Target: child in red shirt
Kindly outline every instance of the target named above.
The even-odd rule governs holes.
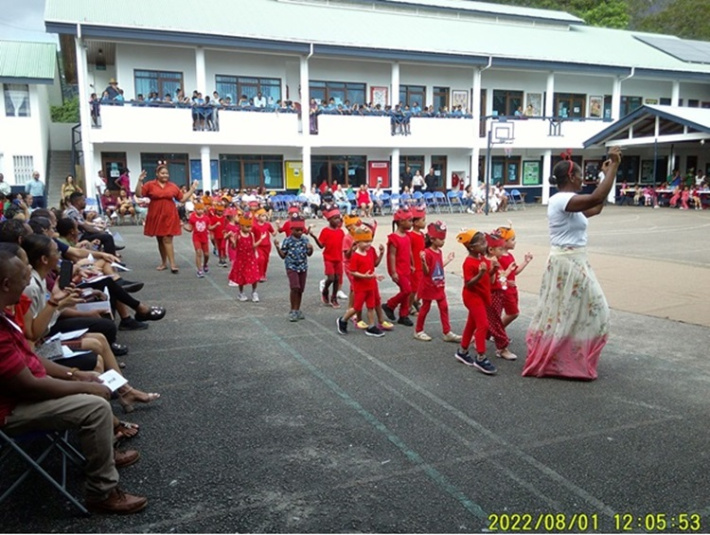
[[[271,250],[271,239],[276,233],[272,225],[268,220],[268,215],[265,209],[261,208],[255,212],[257,217],[253,225],[253,231],[258,241],[264,234],[264,239],[260,241],[258,252],[258,261],[260,277],[260,282],[266,282]]]
[[[457,234],[457,241],[466,247],[468,254],[463,265],[463,276],[464,284],[462,295],[464,304],[468,310],[468,318],[462,336],[461,346],[454,355],[458,360],[466,365],[475,367],[484,374],[492,375],[498,372],[495,367],[485,356],[486,346],[486,340],[489,324],[486,310],[490,303],[491,273],[491,267],[489,262],[485,257],[487,246],[485,234],[474,229],[470,229]],[[477,357],[473,358],[467,349],[475,335]]]
[[[324,209],[323,214],[328,220],[329,226],[322,229],[318,237],[314,236],[309,227],[309,234],[313,237],[316,244],[321,249],[323,249],[323,257],[326,282],[321,295],[323,304],[327,305],[329,304],[334,308],[340,308],[337,295],[338,290],[342,282],[343,266],[343,243],[345,235],[341,227],[342,223],[341,214],[337,207],[332,206]],[[328,298],[329,290],[332,285],[332,298]]]
[[[337,331],[341,334],[347,334],[348,320],[356,315],[364,305],[367,309],[368,326],[365,330],[366,335],[374,337],[382,337],[385,333],[375,324],[375,310],[378,305],[379,295],[377,283],[383,277],[378,277],[375,272],[375,268],[379,265],[384,254],[384,245],[379,245],[379,254],[372,247],[373,232],[367,226],[360,226],[354,230],[353,237],[356,247],[351,256],[350,265],[353,278],[353,289],[354,297],[353,306],[341,317],[336,320]]]
[[[288,217],[282,226],[280,218],[275,221],[277,229],[276,230],[280,233],[284,233],[288,238],[291,234],[291,224],[290,220],[293,215],[299,215],[300,211],[297,206],[290,206],[287,213]]]
[[[444,268],[454,259],[454,252],[449,253],[444,261],[441,249],[445,242],[447,230],[446,225],[439,220],[427,226],[426,248],[418,253],[422,267],[422,277],[418,289],[418,293],[422,303],[416,323],[414,338],[421,341],[431,341],[431,337],[424,332],[424,324],[433,300],[437,302],[441,320],[444,342],[459,342],[463,339],[460,335],[454,334],[451,330],[445,287],[445,275]]]
[[[221,204],[215,204],[214,210],[209,218],[209,229],[212,234],[214,245],[218,255],[219,260],[218,264],[221,268],[227,265],[226,245],[225,242],[224,235],[226,223],[226,219],[224,216],[224,206]]]
[[[517,318],[519,314],[519,299],[516,281],[516,275],[521,273],[534,257],[530,252],[525,254],[523,264],[518,266],[512,253],[516,245],[516,234],[512,227],[512,223],[509,222],[509,227],[498,227],[494,233],[500,235],[505,241],[505,253],[498,260],[506,278],[506,287],[503,291],[503,308],[504,314],[502,320],[504,329]]]
[[[509,267],[507,271],[502,269],[499,260],[505,253],[505,241],[498,234],[485,235],[488,247],[488,259],[493,268],[491,271],[492,275],[491,284],[491,299],[487,309],[489,328],[489,335],[493,338],[496,348],[496,356],[508,360],[516,360],[517,356],[508,349],[510,341],[502,322],[504,293],[507,289],[507,277],[513,268]]]
[[[396,230],[388,236],[387,245],[388,249],[387,258],[387,269],[390,276],[399,288],[399,292],[382,305],[383,311],[391,321],[395,320],[395,309],[399,307],[399,317],[397,323],[407,326],[414,325],[409,317],[410,297],[412,290],[412,275],[413,267],[411,242],[408,231],[412,228],[412,215],[409,209],[401,206],[394,214],[393,226],[396,226]]]
[[[244,293],[244,285],[252,285],[252,302],[259,302],[259,297],[256,290],[259,279],[259,274],[257,260],[257,249],[260,243],[255,239],[252,229],[253,222],[250,214],[240,216],[239,222],[240,228],[238,232],[230,238],[235,249],[235,260],[229,275],[229,286],[235,287],[239,287],[238,301],[247,301],[248,299]]]
[[[185,230],[192,233],[192,240],[195,253],[195,261],[198,278],[203,278],[205,273],[209,271],[208,265],[209,257],[209,229],[210,219],[205,213],[203,203],[195,203],[194,210],[190,215],[187,223],[182,226]]]
[[[423,275],[422,268],[421,253],[425,248],[425,239],[423,231],[426,227],[426,211],[424,206],[411,208],[412,216],[412,228],[408,233],[410,238],[412,251],[413,270],[411,279],[412,283],[412,288],[410,310],[410,314],[416,314],[420,307],[418,292],[421,280]]]

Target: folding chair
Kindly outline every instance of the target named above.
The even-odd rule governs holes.
[[[424,192],[423,197],[427,210],[432,210],[438,213],[439,211],[434,195],[434,193],[430,192]]]
[[[435,208],[438,213],[441,213],[442,207],[449,207],[448,201],[446,196],[443,192],[439,191],[435,191],[433,194],[433,199]]]
[[[448,201],[449,209],[450,213],[453,213],[455,206],[459,213],[464,213],[464,206],[457,190],[449,190],[446,195]]]
[[[68,442],[68,431],[38,431],[25,433],[17,436],[9,436],[0,428],[0,468],[13,452],[27,464],[27,468],[10,486],[0,497],[0,504],[34,471],[40,475],[60,492],[84,515],[89,515],[88,511],[81,502],[76,499],[67,489],[66,475],[67,467],[67,460],[80,467],[85,461],[84,456]],[[55,478],[40,465],[55,449],[61,453],[61,478]],[[47,441],[45,449],[34,459],[21,445]]]
[[[523,196],[518,189],[513,189],[508,195],[511,204],[514,210],[517,210],[520,205],[524,211],[526,209],[525,205],[525,201]]]
[[[390,214],[392,214],[399,208],[400,204],[400,194],[398,193],[391,193],[390,195],[389,204]]]

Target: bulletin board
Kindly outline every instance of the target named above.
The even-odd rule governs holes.
[[[299,189],[303,182],[303,161],[285,161],[286,189]]]

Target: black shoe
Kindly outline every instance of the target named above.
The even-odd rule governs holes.
[[[385,314],[390,321],[395,321],[396,318],[393,309],[389,307],[385,302],[381,306],[382,309]]]
[[[347,334],[347,330],[348,326],[347,321],[345,321],[340,317],[336,319],[336,325],[338,333],[343,335]]]
[[[123,279],[119,279],[116,281],[123,289],[123,290],[129,293],[134,293],[140,291],[144,286],[144,282],[136,282],[130,281]]]
[[[410,327],[414,325],[414,324],[411,319],[407,316],[401,316],[397,321],[397,323],[403,325],[408,326]]]
[[[124,345],[114,342],[115,343],[111,344],[111,348],[115,356],[124,356],[128,354],[128,346]]]
[[[366,328],[364,333],[368,336],[375,337],[381,337],[385,336],[385,333],[375,325]]]
[[[148,324],[143,322],[138,321],[134,318],[129,316],[120,320],[119,326],[119,330],[123,331],[144,330],[149,328]]]
[[[125,245],[116,245],[115,248],[116,251],[120,251],[125,249]]]
[[[461,362],[469,366],[474,366],[474,360],[468,351],[462,351],[459,348],[455,354],[455,358]]]

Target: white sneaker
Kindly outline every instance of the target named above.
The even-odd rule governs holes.
[[[350,297],[341,290],[340,289],[337,293],[338,300],[339,299],[346,300]]]
[[[259,297],[257,292],[255,290],[252,294],[252,302],[259,302]]]
[[[324,279],[319,281],[319,290],[321,294],[323,293],[325,286],[326,280]]]
[[[248,300],[247,296],[243,293],[239,293],[238,297],[237,298],[238,300],[243,302]]]
[[[231,287],[238,287],[239,285],[235,282],[230,280],[228,283],[228,286]]]
[[[513,353],[507,348],[504,348],[506,349],[496,351],[496,356],[503,359],[508,360],[516,360],[518,356]]]
[[[446,342],[460,342],[462,339],[461,335],[456,334],[452,332],[449,332],[444,335],[443,336],[443,340]]]
[[[424,332],[420,332],[416,332],[413,334],[413,338],[420,341],[425,341],[427,342],[432,340],[432,338]]]

